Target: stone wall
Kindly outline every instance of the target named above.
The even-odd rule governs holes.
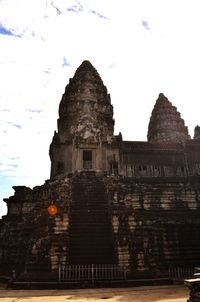
[[[21,279],[42,280],[53,280],[58,278],[58,264],[69,264],[74,252],[70,254],[70,235],[73,241],[73,231],[78,239],[83,230],[76,229],[70,232],[70,224],[83,225],[87,232],[87,236],[81,236],[87,243],[87,249],[81,247],[79,241],[73,242],[80,245],[79,250],[85,251],[90,248],[90,254],[94,259],[92,243],[94,239],[90,236],[96,232],[101,232],[98,238],[104,243],[102,249],[105,253],[106,247],[105,242],[110,242],[109,253],[104,255],[105,263],[112,262],[122,264],[128,268],[129,278],[165,276],[171,266],[188,267],[200,266],[199,256],[200,252],[199,242],[200,238],[200,177],[180,178],[148,178],[138,179],[134,177],[129,178],[99,175],[95,176],[94,171],[75,175],[58,179],[54,181],[48,181],[44,185],[36,187],[32,190],[26,187],[14,187],[15,195],[6,200],[8,207],[8,214],[0,222],[0,274],[10,274],[12,270],[16,270]],[[104,228],[107,237],[103,238],[99,223],[103,223],[106,217],[110,217],[112,224],[112,232],[108,233],[109,227]],[[49,215],[47,208],[53,203],[59,211],[53,216]],[[72,204],[77,218],[70,216],[70,208]],[[94,231],[88,224],[90,218],[95,228]],[[99,213],[97,221],[93,218]],[[77,203],[80,202],[80,211]],[[101,243],[97,249],[101,249]]]
[[[122,168],[120,174],[126,177],[135,177],[139,178],[148,177],[154,178],[171,177],[185,177],[195,175],[200,175],[200,145],[198,140],[191,140],[184,144],[176,143],[163,143],[135,142],[128,142],[126,141],[122,143],[121,151],[122,157]]]
[[[192,267],[200,265],[199,255],[200,251],[199,243],[200,237],[199,222],[200,224],[200,193],[199,178],[192,178],[186,181],[182,179],[173,178],[161,179],[151,179],[137,180],[134,178],[126,178],[118,179],[110,178],[107,184],[107,189],[110,195],[112,207],[112,218],[116,249],[118,254],[118,262],[127,266],[130,274],[134,278],[138,276],[159,276],[167,274],[168,270],[171,266],[188,267]]]
[[[25,187],[14,187],[15,195],[6,200],[8,207],[8,215],[3,217],[1,221],[0,246],[0,274],[9,274],[14,268],[22,278],[38,279],[46,278],[49,274],[53,279],[55,271],[55,278],[57,278],[58,263],[66,263],[68,260],[68,241],[69,237],[68,230],[69,222],[68,215],[71,196],[71,178],[64,178],[59,180],[48,182],[42,186],[35,187],[33,190]],[[49,215],[48,208],[52,203],[57,207],[58,211],[55,216]]]

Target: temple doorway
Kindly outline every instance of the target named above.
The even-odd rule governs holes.
[[[92,151],[90,150],[83,150],[83,169],[87,170],[92,169]]]

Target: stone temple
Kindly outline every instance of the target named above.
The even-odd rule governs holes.
[[[155,103],[148,127],[147,141],[124,141],[121,133],[114,135],[113,107],[107,89],[98,73],[89,61],[84,61],[78,68],[66,87],[59,106],[58,128],[53,137],[50,147],[51,170],[50,177],[43,185],[30,188],[23,186],[14,186],[15,194],[4,200],[7,204],[8,212],[0,221],[0,275],[9,275],[14,268],[18,280],[49,280],[80,280],[84,272],[88,274],[96,268],[105,268],[104,274],[112,267],[112,276],[108,274],[104,279],[114,278],[122,267],[128,279],[166,277],[170,268],[188,268],[200,266],[200,127],[196,126],[194,138],[190,138],[187,128],[175,106],[161,93]]]

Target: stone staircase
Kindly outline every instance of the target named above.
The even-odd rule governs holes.
[[[109,211],[109,205],[105,187],[102,179],[100,176],[96,176],[95,172],[85,172],[75,177],[72,181],[72,191],[73,197],[70,206],[70,212],[69,217],[70,221],[69,230],[69,264],[98,264],[115,263],[112,238],[112,232],[111,217]]]

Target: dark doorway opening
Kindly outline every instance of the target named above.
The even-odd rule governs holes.
[[[112,175],[116,175],[114,176],[118,175],[118,163],[115,161],[111,162],[110,163],[110,174]]]
[[[92,151],[88,150],[83,150],[83,169],[89,170],[87,169],[92,169]]]

